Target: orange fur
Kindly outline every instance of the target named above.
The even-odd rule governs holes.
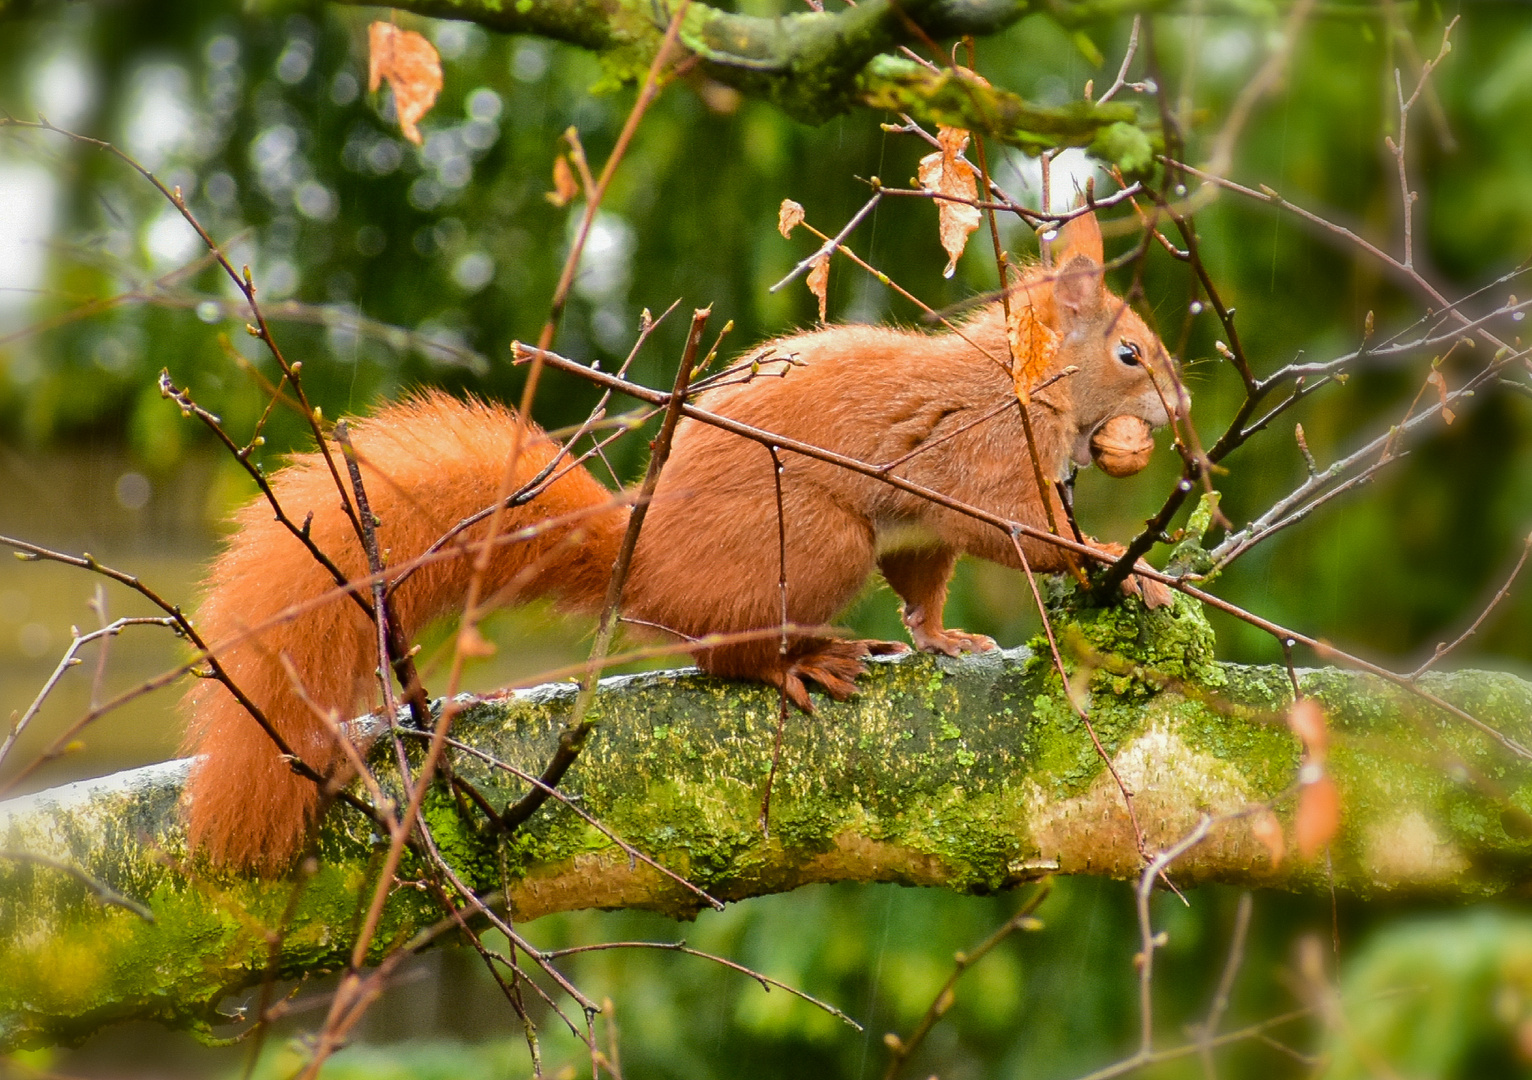
[[[704,394],[703,407],[770,431],[878,465],[930,445],[892,472],[1009,519],[1047,527],[1018,408],[973,423],[1013,398],[1004,319],[998,304],[982,310],[957,333],[928,334],[867,326],[831,327],[771,342],[756,353],[764,376]],[[780,622],[778,514],[771,456],[761,444],[694,421],[682,421],[638,543],[622,605],[628,615],[690,637],[774,627]],[[782,454],[788,621],[813,626],[832,621],[877,567],[901,598],[905,623],[917,647],[951,653],[993,646],[993,641],[942,626],[946,584],[959,553],[1019,566],[1013,543],[996,529],[874,480],[801,455]],[[1028,408],[1043,475],[1050,481],[1088,458],[1089,435],[1108,418],[1127,413],[1159,425],[1184,404],[1159,339],[1102,284],[1100,234],[1088,215],[1064,227],[1054,275],[1033,267],[1011,302],[1028,303],[1055,339],[1048,374],[1080,369],[1033,394]],[[412,559],[456,522],[493,502],[508,455],[516,419],[504,409],[430,393],[384,410],[352,429],[369,495],[392,567]],[[220,861],[271,871],[290,861],[318,807],[318,793],[279,759],[271,741],[220,684],[205,680],[190,693],[188,747],[200,755],[190,783],[191,841]],[[330,730],[297,695],[278,657],[286,655],[315,706],[347,718],[370,697],[377,681],[374,631],[352,600],[340,598],[219,651],[220,660],[298,753],[327,775],[343,767]],[[258,500],[239,512],[237,533],[211,573],[199,624],[208,641],[226,641],[334,588],[328,575]],[[544,594],[589,611],[600,605],[628,513],[609,506],[535,539],[498,548],[485,586],[507,603]],[[807,710],[809,681],[839,698],[851,693],[865,655],[894,646],[802,635],[781,656],[776,639],[695,650],[695,660],[709,672],[779,685]],[[349,577],[364,576],[365,562],[323,460],[309,453],[276,475],[273,487],[290,517],[313,513],[313,537]],[[406,635],[463,604],[471,561],[460,557],[416,573],[391,609]],[[604,505],[612,496],[583,469],[575,469],[532,502],[505,515],[504,531]],[[525,481],[555,453],[553,444],[534,427],[516,473]],[[1021,541],[1033,570],[1056,571],[1066,566],[1059,548],[1039,541]],[[1119,360],[1128,341],[1140,351],[1141,364]]]
[[[300,757],[326,776],[343,769],[343,759],[317,709],[347,719],[378,695],[376,632],[354,601],[341,595],[288,621],[277,621],[284,610],[336,590],[334,580],[258,498],[236,515],[237,531],[211,571],[196,625],[209,645],[237,641],[217,652],[219,661]],[[387,564],[397,567],[421,553],[454,524],[494,502],[511,449],[515,418],[503,408],[431,393],[388,407],[351,430]],[[190,841],[218,861],[276,871],[292,859],[320,802],[316,786],[283,763],[271,740],[221,683],[203,679],[187,694],[187,749],[199,755],[188,784]],[[573,608],[598,609],[627,518],[625,508],[581,515],[573,524],[495,550],[482,595],[513,587],[506,600],[553,594]],[[367,576],[366,560],[328,469],[317,452],[298,456],[272,479],[273,490],[289,518],[300,523],[312,512],[311,537],[350,579]],[[431,620],[462,607],[472,570],[471,556],[425,565],[400,588],[389,611],[408,638]],[[531,503],[504,513],[500,533],[599,506],[612,496],[583,469],[575,469]],[[517,469],[518,483],[531,478],[551,458],[556,446],[531,425]],[[286,655],[310,704],[305,703],[279,658]],[[486,535],[487,523],[462,534],[469,541]],[[243,641],[248,630],[273,624]]]

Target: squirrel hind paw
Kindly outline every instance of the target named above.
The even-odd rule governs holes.
[[[816,683],[835,701],[845,701],[856,693],[855,680],[866,672],[864,658],[872,654],[882,654],[893,650],[888,647],[901,644],[860,640],[819,640],[791,659],[784,675],[784,684],[791,699],[807,712],[814,712],[804,691],[802,701],[793,692],[795,686],[801,691],[806,680]]]

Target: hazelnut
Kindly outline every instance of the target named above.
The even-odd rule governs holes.
[[[1101,470],[1113,477],[1125,477],[1141,471],[1148,463],[1153,450],[1152,429],[1146,421],[1136,416],[1119,415],[1105,422],[1093,433],[1090,444],[1092,457]]]

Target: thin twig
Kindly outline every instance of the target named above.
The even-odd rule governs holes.
[[[11,730],[0,745],[0,765],[4,762],[15,743],[35,717],[48,697],[68,670],[80,663],[79,651],[90,642],[100,640],[104,647],[107,640],[117,635],[126,627],[136,625],[153,625],[178,630],[180,625],[172,617],[135,617],[119,619],[102,628],[82,635],[75,628],[71,642],[54,670],[29,706],[11,725]]]
[[[1143,16],[1135,13],[1129,38],[1119,70],[1113,83],[1097,100],[1097,104],[1106,104],[1125,86],[1128,72],[1137,51]]]
[[[835,1007],[787,984],[730,960],[689,947],[683,942],[663,942],[625,941],[588,944],[544,952],[539,955],[550,961],[572,955],[616,949],[650,949],[680,953],[705,959],[745,975],[756,981],[765,989],[778,988],[819,1008],[860,1032],[864,1030],[863,1026]]]
[[[1506,596],[1532,553],[1532,533],[1529,533],[1517,562],[1504,583],[1470,626],[1449,644],[1441,643],[1437,645],[1432,655],[1407,677],[1412,681],[1417,680],[1441,658],[1454,650],[1475,633],[1482,624]],[[0,751],[0,759],[3,759],[3,751]]]
[[[1006,939],[1018,931],[1040,929],[1042,925],[1034,916],[1037,909],[1051,892],[1051,883],[1045,879],[1015,914],[972,949],[957,953],[952,971],[909,1036],[902,1039],[891,1033],[884,1038],[891,1051],[890,1059],[883,1080],[893,1080],[934,1027],[955,1002],[955,986],[962,975]]]
[[[49,868],[78,880],[101,904],[123,908],[149,923],[156,923],[156,918],[152,910],[145,905],[116,891],[78,866],[43,855],[25,851],[0,849],[0,860],[30,863]]]
[[[782,279],[768,289],[768,293],[775,293],[805,272],[816,262],[834,253],[850,234],[881,201],[882,193],[880,189],[875,189],[871,197],[833,238],[826,239],[819,249],[801,261]]]
[[[1207,1080],[1218,1080],[1212,1046],[1218,1028],[1229,1006],[1234,983],[1244,960],[1246,942],[1253,906],[1252,893],[1247,890],[1241,893],[1236,913],[1235,924],[1224,966],[1207,1014],[1202,1022],[1193,1026],[1191,1032],[1200,1045],[1204,1073]]]
[[[1061,681],[1061,691],[1066,701],[1084,726],[1097,754],[1112,777],[1120,793],[1134,835],[1135,849],[1141,856],[1147,858],[1144,835],[1133,804],[1134,793],[1130,791],[1118,772],[1109,754],[1097,735],[1084,709],[1077,700],[1070,683],[1034,572],[1017,535],[1013,532],[1011,540],[1023,568],[1046,635],[1055,670]]]
[[[1135,892],[1140,936],[1140,952],[1135,958],[1139,979],[1140,1035],[1139,1059],[1147,1059],[1153,1052],[1153,960],[1155,952],[1164,942],[1164,936],[1155,934],[1152,927],[1149,903],[1155,881],[1168,867],[1207,837],[1213,822],[1210,816],[1203,814],[1198,823],[1185,837],[1153,858],[1140,876]]]
[[[778,714],[773,743],[773,752],[760,806],[759,823],[763,838],[769,839],[770,804],[780,760],[788,712],[787,681],[789,676],[787,659],[789,638],[788,629],[788,584],[786,564],[786,526],[782,487],[783,465],[776,446],[766,445],[772,463],[778,540],[780,628],[778,651],[780,675]]]
[[[547,798],[546,790],[556,785],[579,754],[594,725],[585,719],[595,692],[598,675],[616,629],[618,613],[637,542],[673,440],[703,332],[711,308],[695,310],[661,429],[656,437],[645,479],[639,488],[613,568],[585,675],[568,724],[560,733],[558,749],[543,773],[542,782],[501,815],[507,828],[514,829],[529,818]]]
[[[628,842],[580,806],[576,799],[566,794],[553,785],[490,754],[448,736],[448,745],[459,751],[479,759],[491,767],[510,773],[529,785],[544,791],[545,795],[562,803],[588,824],[604,835],[629,856],[650,866],[697,896],[715,910],[723,910],[724,904],[690,881],[670,870]],[[400,735],[424,739],[430,739],[430,732],[400,729]]]

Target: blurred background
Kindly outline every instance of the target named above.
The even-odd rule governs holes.
[[[0,6],[0,110],[110,140],[175,187],[236,265],[249,264],[281,345],[328,416],[361,412],[423,385],[514,401],[523,373],[508,363],[510,341],[536,339],[579,211],[545,200],[560,134],[572,124],[599,168],[635,96],[603,86],[599,60],[573,47],[403,15],[440,50],[446,82],[419,149],[400,138],[388,93],[366,93],[366,23],[377,13],[335,6],[121,1]],[[188,607],[230,511],[254,492],[239,469],[156,389],[161,367],[240,438],[261,415],[275,364],[245,332],[238,298],[174,208],[119,160],[56,135],[0,129],[0,533],[109,562]],[[597,218],[555,349],[609,368],[630,350],[642,310],[711,305],[728,353],[814,322],[814,300],[801,285],[767,291],[812,245],[777,234],[777,204],[792,197],[819,229],[834,233],[867,198],[866,177],[906,184],[928,147],[863,109],[814,128],[697,77],[668,88],[646,118]],[[781,994],[686,957],[607,953],[574,964],[584,989],[613,997],[629,1076],[878,1076],[884,1068],[883,1031],[909,1029],[951,969],[952,955],[1003,922],[1019,901],[849,885],[756,900],[683,927],[642,915],[588,913],[545,920],[528,931],[541,944],[680,935],[834,1002],[869,1025],[865,1037]],[[1410,667],[1472,620],[1507,575],[1532,524],[1532,400],[1490,392],[1369,484],[1250,553],[1219,582],[1222,596],[1391,667]],[[1532,1060],[1532,1027],[1517,1026],[1532,992],[1532,922],[1517,912],[1379,908],[1331,898],[1260,895],[1233,1020],[1266,1019],[1298,1001],[1297,942],[1338,932],[1343,978],[1376,989],[1398,970],[1427,990],[1352,1017],[1383,1056],[1436,1062],[1426,1076],[1522,1076]],[[1397,136],[1396,66],[1408,93],[1453,7],[1384,2],[1324,7],[1302,30],[1287,77],[1240,137],[1232,177],[1268,186],[1397,253],[1401,240],[1400,188],[1384,135]],[[1450,296],[1484,286],[1532,257],[1532,19],[1522,4],[1471,4],[1410,128],[1416,264]],[[1124,886],[1083,879],[1060,883],[1040,913],[1048,929],[1014,938],[974,970],[908,1075],[1066,1077],[1110,1061],[1134,1040],[1133,909]],[[1355,349],[1370,312],[1381,338],[1423,315],[1423,300],[1341,238],[1227,194],[1197,217],[1204,256],[1258,372]],[[431,956],[378,1008],[333,1075],[502,1076],[530,1071],[513,1018],[470,952]],[[1425,378],[1424,358],[1361,370],[1305,403],[1229,459],[1217,482],[1232,521],[1247,522],[1307,476],[1291,427],[1299,420],[1322,467],[1402,418]],[[78,628],[149,610],[127,591],[65,566],[0,561],[0,713],[27,708]],[[1281,8],[1260,16],[1165,15],[1154,22],[1161,81],[1193,107],[1192,160],[1200,160],[1233,99],[1280,40]],[[1042,104],[1062,104],[1111,81],[1128,39],[1128,17],[1069,28],[1038,14],[977,45],[980,73]],[[1183,266],[1153,247],[1143,273],[1144,311],[1183,360],[1204,444],[1214,441],[1240,400],[1239,381],[1214,346],[1221,333]],[[856,252],[937,308],[995,286],[995,266],[981,234],[948,281],[931,204],[888,198],[850,239]],[[1234,913],[1233,891],[1202,888],[1157,910],[1172,932],[1160,997],[1166,1033],[1206,1009]],[[25,764],[86,709],[179,662],[179,643],[158,629],[132,628],[62,682],[6,766]],[[111,713],[25,783],[45,786],[173,756],[180,731],[173,687]],[[133,1026],[13,1067],[99,1075],[214,1075],[238,1068],[245,1049],[205,1050],[183,1036]],[[591,626],[535,607],[498,615],[487,628],[501,648],[471,670],[470,689],[500,687],[585,656]],[[965,561],[954,586],[949,623],[1020,645],[1038,629],[1022,577]],[[1149,471],[1126,482],[1083,473],[1076,502],[1086,532],[1125,542],[1166,497],[1176,462],[1163,448]],[[1532,587],[1515,589],[1451,663],[1527,673],[1532,655]],[[917,325],[918,309],[842,260],[830,273],[830,319]],[[596,397],[582,382],[549,372],[534,412],[548,428],[579,421]],[[669,385],[687,324],[673,316],[632,367],[638,381]],[[1315,1064],[1253,1042],[1226,1060],[1223,1075],[1306,1075]],[[900,636],[893,594],[874,583],[844,620],[865,636]],[[1281,654],[1265,634],[1218,617],[1223,659],[1273,663]],[[1038,205],[1036,160],[992,146],[994,177],[1021,201]],[[279,409],[266,429],[265,466],[304,444],[306,424]],[[609,454],[622,480],[642,471],[647,437],[640,432]],[[1060,202],[1093,170],[1072,151],[1054,165]],[[579,1060],[580,1046],[545,1023],[547,1061]],[[1331,1075],[1369,1075],[1345,1044],[1329,1046]],[[1029,229],[1005,222],[1005,242],[1022,256],[1036,250]],[[1327,1039],[1312,1022],[1282,1034],[1310,1051]],[[1455,354],[1441,369],[1452,386],[1482,358]],[[1485,311],[1532,287],[1513,280],[1483,297]],[[771,15],[788,0],[742,0],[739,10]],[[1202,1075],[1195,1057],[1152,1075]],[[280,1037],[262,1067],[282,1076]]]

